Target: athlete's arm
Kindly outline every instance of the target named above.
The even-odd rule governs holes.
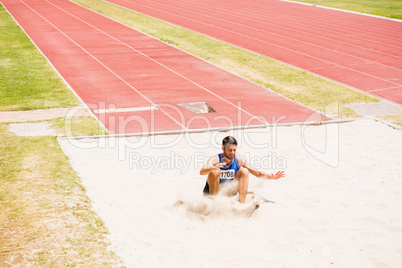
[[[251,174],[259,178],[269,179],[276,180],[285,176],[284,173],[284,171],[278,171],[278,172],[274,174],[272,173],[270,174],[266,172],[258,170],[247,162],[247,160],[238,155],[237,158],[238,158],[238,162],[240,166],[248,169]]]
[[[227,164],[225,163],[219,163],[219,158],[217,155],[213,155],[215,156],[210,157],[205,165],[201,168],[200,173],[200,175],[206,175],[210,173],[212,169],[219,169]]]

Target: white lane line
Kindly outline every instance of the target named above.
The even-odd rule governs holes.
[[[95,26],[79,18],[58,6],[45,0],[47,2],[66,13],[75,18],[79,20],[93,28],[109,37],[127,47],[139,54],[156,63],[166,69],[180,77],[195,85],[200,88],[230,105],[243,112],[266,125],[269,125],[269,122],[267,122],[248,112],[242,108],[230,102],[224,98],[213,92],[205,87],[177,72],[165,65],[152,58],[124,42],[103,31]],[[89,9],[88,10],[92,12],[93,12],[98,15],[100,15]],[[141,94],[141,95],[145,97],[145,96]]]
[[[136,107],[124,108],[106,109],[98,109],[94,110],[93,109],[94,113],[120,113],[133,112],[144,111],[159,110],[159,107],[155,106],[151,106],[147,107]]]
[[[357,47],[362,48],[393,57],[402,58],[398,56],[368,48],[363,47],[334,39],[302,31],[272,23],[267,22],[250,18],[244,16],[244,11],[241,12],[242,16],[213,9],[208,8],[201,6],[180,2],[183,4],[198,8],[231,16],[240,18],[259,23],[260,24],[264,24],[275,27],[293,31],[295,32],[313,36],[320,38],[353,46]],[[216,19],[221,20],[225,22],[234,23],[245,27],[249,27],[247,25],[236,23],[232,21],[220,19],[219,17],[216,17],[205,14],[202,14],[198,12],[190,11],[186,9],[178,7],[155,1],[148,0],[148,2],[157,3],[155,4],[171,7],[185,11],[186,14],[190,12],[199,15]],[[307,28],[314,28],[328,32],[332,32],[338,35],[344,35],[344,36],[356,38],[356,36],[342,33],[335,31],[329,30],[324,28],[298,23],[296,24],[303,26]],[[379,44],[383,46],[387,46],[397,48],[401,50],[402,46],[396,46],[377,41],[372,40],[367,38],[357,37],[359,39]],[[150,6],[127,0],[121,0],[127,2],[136,4],[151,8]],[[400,38],[388,37],[389,36],[378,35],[381,37],[385,37],[394,39],[402,41]],[[373,33],[362,31],[360,32],[367,33],[373,36]],[[288,21],[283,19],[277,19],[279,20]],[[260,15],[255,13],[251,15]],[[109,0],[101,0],[107,2]],[[157,9],[159,11],[163,10]],[[108,2],[112,4],[114,3]]]
[[[22,0],[20,0],[21,2],[29,8],[35,13],[48,23],[63,35],[81,49],[95,60],[119,79],[120,80],[135,91],[136,92],[145,99],[153,106],[158,106],[154,103],[147,97],[138,91],[135,87],[131,85],[121,77],[104,64],[93,55],[73,40],[67,35],[40,14],[37,12]],[[187,130],[187,128],[166,112],[162,110],[161,111],[165,114],[181,127],[185,130]]]
[[[397,87],[393,87],[385,88],[377,89],[366,91],[369,92],[371,93],[372,92],[382,91],[391,89],[400,88],[400,86],[395,86]]]
[[[235,3],[231,2],[230,8],[234,11],[238,11],[243,15],[250,15],[254,17],[259,16],[266,16],[270,15],[275,16],[274,19],[288,22],[292,19],[297,19],[301,17],[306,21],[317,22],[316,18],[310,17],[306,17],[305,11],[297,12],[293,9],[293,14],[283,14],[279,17],[275,15],[277,15],[277,10],[273,11],[271,7],[267,7],[266,3],[262,9],[258,6],[251,7],[249,2],[244,5],[236,5],[237,10],[233,8]],[[391,30],[389,26],[385,27],[379,27],[373,26],[373,23],[365,24],[350,21],[347,23],[354,25],[353,27],[359,27],[357,28],[353,28],[352,30],[371,35],[376,35],[380,37],[386,37],[392,39],[400,40],[400,38],[390,36],[369,31],[358,29],[362,26],[366,28],[379,30],[388,32],[392,34],[396,33],[399,34],[400,32],[394,29]],[[175,4],[179,3],[198,8],[205,8],[205,6],[195,5],[193,0],[192,3],[187,2],[180,1],[182,2],[175,1]],[[227,10],[227,6],[209,4],[208,7],[211,7],[214,11],[218,8]],[[320,21],[321,24],[325,24],[330,26],[334,26],[340,28],[339,24],[335,22]],[[299,25],[308,27],[309,28],[313,27],[319,29],[325,29],[325,28],[313,26],[309,24],[301,23],[297,23],[294,21],[292,21]],[[401,20],[395,20],[379,16],[375,18],[378,18],[395,22],[402,22]],[[334,20],[344,22],[343,18],[333,17],[330,19]],[[342,26],[340,27],[351,31],[351,27],[347,26]],[[358,15],[371,16],[368,14],[358,13]],[[304,4],[299,2],[291,2],[294,4]],[[350,13],[350,11],[337,9],[341,11]],[[162,2],[152,1],[156,3],[160,4]],[[322,18],[322,15],[318,15],[317,17]],[[243,19],[245,17],[240,15]],[[352,35],[346,35],[349,36],[354,36]],[[285,15],[286,17],[282,16]]]
[[[38,46],[31,37],[25,30],[14,16],[4,4],[3,6],[7,12],[13,19],[15,22],[19,27],[25,34],[36,48],[42,55],[47,61],[51,66],[53,69],[57,74],[63,81],[67,86],[69,89],[79,100],[85,107],[85,111],[86,109],[92,118],[93,117],[103,128],[107,129],[104,124],[104,123],[100,121],[98,117],[95,115],[91,109],[75,91],[65,78],[64,78],[53,64],[49,59]]]
[[[350,70],[350,71],[358,73],[380,80],[400,86],[402,85],[379,77],[356,70],[347,67],[321,58],[317,57],[298,51],[279,45],[257,38],[251,37],[247,35],[238,33],[233,31],[210,24],[201,22],[194,19],[191,19],[184,16],[179,15],[158,9],[147,6],[146,7],[169,14],[179,17],[205,25],[214,28],[222,30],[228,32],[260,42],[264,43],[284,49],[292,52],[298,54],[324,62],[344,68]],[[101,0],[111,4],[125,8],[127,8],[110,2],[106,0]],[[385,64],[377,63],[377,62],[369,61],[372,62],[375,64],[383,65]],[[387,65],[384,66],[386,66],[390,68],[394,68]],[[359,58],[366,61],[370,60]],[[325,48],[329,50],[331,49]],[[400,69],[396,70],[400,71]]]

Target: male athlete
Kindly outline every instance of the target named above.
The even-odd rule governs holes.
[[[204,194],[216,195],[219,191],[220,185],[229,182],[234,181],[238,182],[238,187],[234,190],[239,193],[239,202],[244,204],[246,197],[248,188],[249,174],[250,173],[257,177],[261,178],[277,180],[278,179],[284,177],[284,171],[280,171],[275,174],[269,174],[263,171],[259,171],[246,162],[247,161],[236,154],[237,142],[235,138],[231,136],[226,136],[222,142],[222,148],[223,152],[217,155],[210,157],[206,164],[201,168],[200,173],[202,175],[208,175],[206,184],[204,190]]]

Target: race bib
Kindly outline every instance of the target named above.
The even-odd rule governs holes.
[[[221,170],[220,179],[226,180],[233,179],[234,179],[235,175],[235,170],[233,169],[229,169],[227,170]]]

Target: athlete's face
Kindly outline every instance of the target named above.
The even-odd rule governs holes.
[[[236,152],[237,146],[235,145],[229,145],[231,144],[227,145],[226,147],[222,147],[223,151],[223,155],[230,160],[233,160],[236,154]]]

